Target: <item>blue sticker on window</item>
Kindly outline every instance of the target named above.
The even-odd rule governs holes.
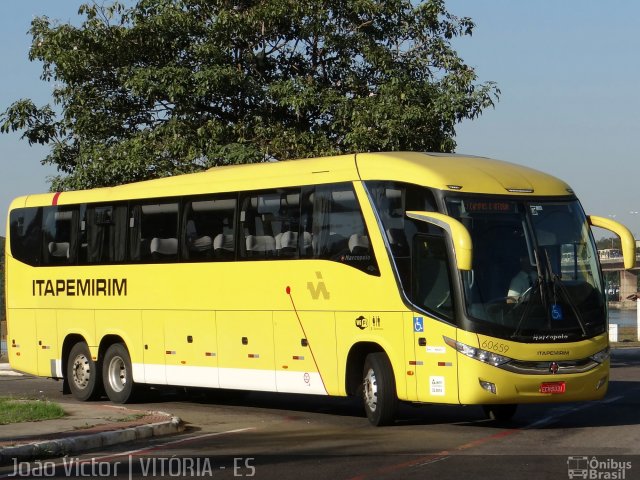
[[[415,317],[413,318],[414,328],[414,332],[416,333],[420,333],[424,332],[424,328],[423,317]]]
[[[557,304],[553,304],[552,306],[551,304],[551,313],[552,319],[558,321],[563,320],[564,316],[563,315],[563,311],[561,305]]]

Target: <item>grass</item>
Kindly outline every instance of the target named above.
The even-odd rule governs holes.
[[[4,397],[0,397],[0,425],[4,425],[23,422],[39,421],[60,418],[66,415],[63,409],[57,404],[49,401],[41,400],[21,400]]]
[[[113,422],[130,422],[139,420],[141,418],[145,417],[146,413],[141,413],[139,414],[132,414],[119,418],[110,418],[109,420]]]

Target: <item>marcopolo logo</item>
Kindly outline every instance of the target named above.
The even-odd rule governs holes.
[[[604,459],[593,456],[569,456],[567,460],[568,474],[569,479],[579,478],[589,480],[627,480],[627,471],[632,469],[632,462],[609,458]]]

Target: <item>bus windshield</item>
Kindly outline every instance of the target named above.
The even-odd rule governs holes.
[[[590,337],[604,332],[606,320],[605,299],[599,271],[595,246],[585,214],[577,201],[528,201],[506,200],[495,197],[456,196],[446,200],[449,215],[461,221],[470,232],[473,242],[473,270],[461,273],[466,311],[470,330],[514,340],[540,342],[566,341]]]

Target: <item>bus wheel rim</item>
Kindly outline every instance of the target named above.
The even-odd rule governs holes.
[[[127,375],[126,366],[124,360],[118,356],[111,359],[109,363],[108,369],[108,373],[109,385],[115,392],[119,392],[123,391],[126,385],[127,381]]]
[[[74,358],[73,365],[72,379],[77,388],[81,389],[85,389],[88,385],[91,377],[91,369],[89,359],[83,354],[79,354]]]
[[[364,397],[365,403],[370,411],[372,412],[376,411],[378,398],[378,392],[377,383],[374,370],[373,369],[369,369],[365,377],[364,382]]]

